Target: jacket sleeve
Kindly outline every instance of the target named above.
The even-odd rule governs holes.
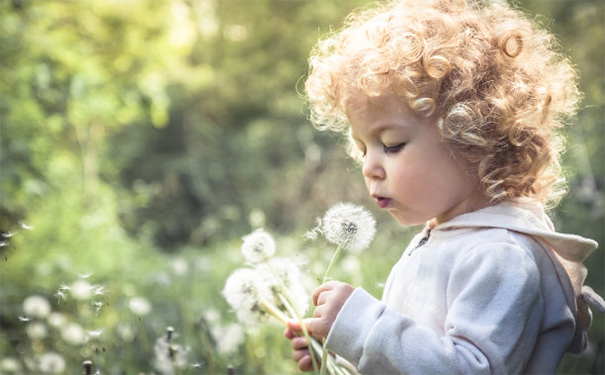
[[[326,343],[327,348],[348,360],[363,374],[494,374],[522,373],[538,337],[543,310],[539,274],[535,261],[520,247],[506,243],[496,245],[492,243],[469,249],[452,264],[447,284],[443,286],[443,295],[446,299],[447,313],[442,332],[436,332],[395,311],[360,288],[356,289],[344,305],[332,327]]]

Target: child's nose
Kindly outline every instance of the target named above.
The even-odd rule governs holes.
[[[382,165],[378,156],[373,155],[368,152],[364,160],[363,165],[362,171],[365,178],[373,180],[378,179],[383,179],[386,177],[386,173]]]

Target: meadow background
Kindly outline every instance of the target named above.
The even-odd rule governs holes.
[[[333,249],[324,243],[303,241],[303,235],[335,202],[350,201],[370,208],[378,219],[377,234],[369,249],[359,256],[342,258],[333,275],[380,296],[382,283],[416,228],[400,228],[368,199],[358,167],[342,151],[343,139],[312,129],[299,94],[310,48],[333,27],[338,28],[349,11],[369,2],[358,0],[238,1],[230,0],[6,0],[0,1],[0,330],[0,374],[84,374],[83,361],[92,360],[92,374],[288,374],[297,372],[281,327],[241,327],[221,295],[226,277],[245,263],[239,252],[241,237],[262,226],[276,237],[278,254],[306,261],[305,272],[320,278]],[[601,0],[530,0],[517,2],[538,22],[552,29],[579,70],[585,98],[578,116],[565,131],[569,149],[563,161],[571,192],[552,214],[557,229],[593,238],[605,247],[605,157],[604,152],[605,2]],[[588,350],[580,356],[567,355],[559,371],[564,374],[604,373],[604,317],[595,316]],[[586,261],[589,271],[587,283],[603,296],[605,289],[603,247]],[[177,354],[166,367],[166,333],[169,326],[175,331],[170,342]]]

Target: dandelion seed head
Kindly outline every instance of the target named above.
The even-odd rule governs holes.
[[[246,261],[252,264],[262,262],[274,255],[276,246],[273,237],[262,228],[256,230],[250,234],[243,237],[243,243],[241,247],[241,251]]]
[[[263,284],[263,279],[256,270],[248,268],[236,269],[228,278],[223,289],[223,294],[228,303],[236,313],[239,320],[245,323],[262,323],[268,321],[268,315],[261,306],[261,300],[270,300],[273,298],[269,288]]]
[[[0,371],[2,371],[8,373],[17,373],[21,372],[21,366],[20,362],[16,359],[11,357],[7,357],[0,360]]]
[[[69,323],[63,327],[61,331],[61,337],[67,342],[73,345],[78,345],[84,343],[86,339],[86,334],[83,328],[79,324],[75,323]]]
[[[263,277],[263,283],[271,290],[273,294],[280,294],[290,300],[296,310],[299,314],[303,315],[309,307],[310,298],[304,286],[303,274],[300,271],[297,263],[290,258],[280,258],[272,258],[268,263],[257,265],[258,273]],[[279,305],[282,303],[276,300],[275,304]]]
[[[135,315],[142,316],[148,315],[151,311],[151,305],[148,300],[142,297],[134,297],[129,300],[129,308]]]
[[[71,292],[72,297],[78,300],[86,300],[91,298],[93,289],[94,288],[91,284],[84,280],[76,280],[70,287],[69,289]]]
[[[374,236],[376,231],[375,220],[370,212],[360,206],[349,203],[338,203],[329,209],[326,213],[321,222],[320,231],[328,241],[337,245],[344,243],[347,249],[355,253],[359,253],[368,247]]]
[[[65,359],[59,354],[55,352],[50,352],[41,355],[38,360],[38,370],[43,373],[48,374],[60,374],[64,372],[66,367]]]
[[[48,331],[46,325],[40,322],[34,322],[28,324],[25,329],[26,333],[27,333],[28,337],[34,340],[40,340],[46,338],[48,334]]]
[[[59,328],[63,326],[67,323],[67,319],[64,314],[57,312],[53,312],[48,316],[47,320],[50,326],[57,328]]]
[[[23,311],[27,317],[42,318],[46,318],[51,312],[51,306],[48,300],[44,297],[36,295],[33,295],[26,298],[23,303]]]

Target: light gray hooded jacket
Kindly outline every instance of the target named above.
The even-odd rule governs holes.
[[[361,288],[356,289],[346,302],[333,325],[326,342],[327,348],[350,362],[363,374],[515,374],[524,373],[545,374],[556,373],[559,362],[566,351],[578,353],[587,345],[585,331],[590,323],[590,312],[586,303],[594,304],[601,312],[605,307],[604,301],[588,288],[582,286],[586,273],[582,263],[597,246],[595,241],[574,235],[556,233],[540,203],[527,199],[521,199],[461,215],[443,224],[427,228],[414,238],[389,275],[381,302]]]

